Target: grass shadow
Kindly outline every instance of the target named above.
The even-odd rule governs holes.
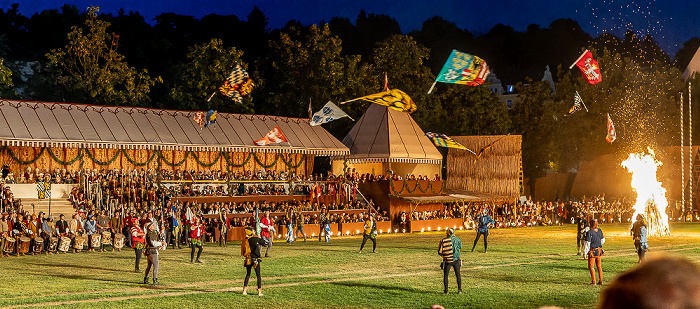
[[[371,283],[360,283],[356,282],[333,282],[329,284],[344,286],[356,288],[359,287],[371,288],[383,290],[387,291],[402,292],[416,293],[427,294],[434,294],[434,292],[427,291],[414,288],[401,287],[397,286],[384,285]]]

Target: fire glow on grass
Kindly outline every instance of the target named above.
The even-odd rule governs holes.
[[[668,204],[666,197],[666,190],[657,179],[657,168],[663,164],[655,159],[655,155],[653,149],[648,149],[649,154],[639,153],[630,153],[629,157],[620,164],[625,167],[632,176],[631,186],[636,191],[637,195],[636,202],[634,206],[634,210],[633,221],[639,213],[643,214],[647,223],[648,236],[665,236],[670,234],[668,219],[666,212]]]

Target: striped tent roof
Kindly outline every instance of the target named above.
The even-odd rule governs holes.
[[[410,115],[378,104],[371,104],[367,110],[342,141],[350,150],[350,154],[347,158],[349,162],[355,163],[391,162],[400,163],[441,164],[442,160],[441,154]]]
[[[101,106],[65,103],[0,100],[0,144],[41,147],[79,147],[102,148],[225,151],[276,152],[312,154],[326,156],[344,155],[349,152],[348,148],[320,126],[310,126],[308,119],[273,116],[221,113],[217,114],[216,123],[201,130],[192,118],[197,112],[128,107]],[[256,146],[253,141],[260,139],[277,125],[290,142],[269,146]]]

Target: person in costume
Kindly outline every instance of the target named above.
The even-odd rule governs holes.
[[[200,258],[203,249],[202,245],[203,241],[203,237],[206,233],[207,236],[211,234],[206,232],[202,224],[201,218],[199,216],[195,216],[192,223],[190,227],[191,251],[191,263],[201,263]],[[197,254],[196,260],[194,259],[195,253],[195,249],[198,249]]]
[[[589,224],[587,219],[586,219],[584,214],[580,214],[578,218],[577,231],[577,241],[578,255],[584,256],[583,252],[587,252],[589,250],[585,246],[586,241],[586,237],[589,229]]]
[[[644,214],[638,214],[630,232],[633,238],[636,251],[638,255],[638,263],[641,263],[645,256],[645,254],[648,248],[647,241],[647,231],[646,222],[644,218]]]
[[[224,208],[219,214],[219,229],[220,233],[219,242],[219,246],[227,247],[226,246],[227,233],[230,227],[230,222],[228,217],[227,216],[227,210]]]
[[[95,219],[94,215],[90,214],[89,217],[88,221],[86,222],[85,227],[86,233],[88,237],[88,252],[94,252],[95,247],[92,247],[92,238],[97,232],[97,222]]]
[[[453,228],[449,228],[445,231],[447,237],[442,239],[439,243],[438,250],[438,254],[442,256],[443,260],[442,268],[443,270],[443,275],[444,293],[448,295],[448,279],[450,268],[454,268],[458,289],[458,294],[462,294],[461,283],[461,277],[460,268],[462,264],[461,258],[460,260],[462,243],[460,239],[454,235],[455,231]]]
[[[241,250],[241,254],[244,258],[244,265],[246,269],[246,276],[244,280],[243,295],[247,295],[248,284],[252,269],[254,269],[257,277],[257,284],[258,296],[263,296],[262,291],[261,273],[260,269],[261,253],[260,246],[267,246],[267,242],[263,239],[259,238],[252,227],[245,228],[246,240],[242,241]]]
[[[492,218],[488,213],[488,208],[484,207],[481,214],[476,218],[477,230],[476,238],[475,238],[472,250],[470,251],[474,252],[475,247],[481,235],[483,235],[484,241],[484,253],[486,253],[488,248],[488,243],[487,238],[489,234],[489,227],[494,225],[495,221]]]
[[[602,230],[598,228],[598,223],[597,219],[591,222],[591,228],[588,233],[587,240],[589,244],[590,250],[587,254],[588,258],[588,266],[590,273],[591,277],[591,281],[590,285],[595,285],[595,274],[594,265],[598,271],[599,279],[597,284],[602,286],[603,282],[603,276],[601,262],[601,258],[604,253],[602,246],[604,242],[604,236]]]
[[[359,253],[362,253],[363,248],[367,240],[370,239],[373,243],[373,253],[376,253],[376,241],[377,229],[375,220],[373,215],[369,215],[369,220],[365,221],[364,226],[363,240],[360,248]]]
[[[148,222],[146,225],[147,232],[145,238],[145,254],[147,257],[147,267],[144,275],[144,284],[148,284],[148,276],[151,269],[153,269],[153,284],[158,286],[159,282],[157,281],[159,269],[159,261],[158,257],[159,253],[158,250],[163,245],[159,239],[159,235],[156,224],[153,222]]]
[[[25,235],[28,228],[26,223],[23,219],[23,216],[20,214],[17,215],[17,220],[14,222],[13,227],[13,235],[16,241],[15,242],[15,247],[16,245],[15,251],[17,254],[17,256],[21,256],[20,255],[24,256],[24,253],[20,253],[21,240],[20,242],[21,237]]]
[[[131,228],[130,233],[132,241],[132,246],[135,252],[135,272],[140,274],[140,261],[142,254],[142,252],[145,247],[145,234],[142,228],[140,227],[138,218],[133,218],[131,222]]]
[[[270,212],[266,210],[265,215],[261,220],[260,223],[261,228],[261,232],[260,236],[268,243],[267,248],[265,253],[265,257],[268,257],[273,241],[273,235],[275,231],[274,224],[273,220],[270,217]]]

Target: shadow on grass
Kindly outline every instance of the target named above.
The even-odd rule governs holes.
[[[79,264],[62,264],[40,263],[26,263],[29,264],[34,265],[42,267],[61,268],[77,268],[93,270],[99,270],[119,272],[123,272],[126,270],[122,268],[117,269],[111,268],[98,267],[93,265]]]
[[[370,283],[346,282],[333,282],[330,284],[356,288],[359,287],[371,288],[383,290],[387,291],[404,292],[414,293],[429,294],[436,294],[433,292],[413,288],[402,287],[396,286],[385,285]]]

